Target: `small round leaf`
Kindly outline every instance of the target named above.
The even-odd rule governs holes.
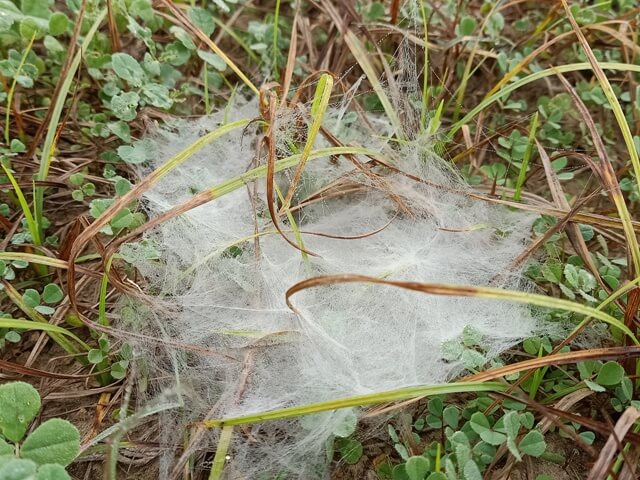
[[[127,53],[118,52],[112,55],[112,67],[115,73],[121,78],[126,81],[132,86],[137,88],[141,86],[145,77],[145,73],[137,60]]]
[[[411,456],[407,461],[405,465],[405,469],[406,473],[410,480],[423,480],[426,476],[430,469],[430,463],[428,459],[422,456]]]
[[[63,291],[61,290],[59,286],[53,283],[45,285],[42,296],[45,302],[50,304],[54,304],[59,302],[63,299],[64,295]]]
[[[32,461],[16,458],[8,459],[5,462],[5,458],[0,458],[1,462],[0,463],[0,479],[5,480],[36,480],[36,473],[37,465]]]
[[[599,385],[609,386],[616,385],[621,382],[624,375],[624,370],[622,366],[618,363],[614,361],[609,361],[604,364],[601,368],[597,376],[596,381]]]
[[[14,449],[14,447],[7,442],[2,438],[0,436],[0,457],[3,456],[8,455],[12,456],[15,454]]]
[[[71,478],[62,465],[56,464],[45,464],[40,467],[37,472],[36,480],[69,480]]]
[[[54,36],[57,36],[66,32],[70,24],[68,17],[62,12],[54,12],[49,19],[49,33]]]
[[[519,450],[524,454],[529,455],[534,457],[538,457],[543,454],[546,448],[546,443],[542,434],[542,433],[537,430],[533,430],[528,432],[518,445]]]
[[[11,382],[0,386],[0,433],[7,439],[13,442],[20,442],[30,424],[37,414],[40,409],[41,404],[40,397],[36,389],[28,383],[22,382]]]
[[[42,424],[28,436],[21,448],[21,457],[35,461],[39,465],[51,463],[56,463],[65,466],[69,464],[75,459],[79,452],[80,448],[80,434],[76,427],[68,421],[61,419],[55,418],[47,421]]]
[[[40,294],[36,290],[32,289],[28,289],[23,293],[22,299],[26,306],[30,308],[34,308],[40,304]]]

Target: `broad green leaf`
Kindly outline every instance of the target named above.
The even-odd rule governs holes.
[[[176,38],[176,39],[180,41],[184,47],[190,50],[196,49],[196,46],[193,41],[189,35],[185,30],[180,27],[176,26],[172,26],[169,30]]]
[[[69,480],[71,478],[62,465],[56,464],[46,464],[39,467],[37,473],[36,480]]]
[[[505,432],[507,436],[513,439],[517,437],[520,426],[520,421],[518,413],[514,411],[510,411],[504,415],[503,419]]]
[[[88,361],[93,364],[97,364],[101,363],[104,359],[104,355],[102,351],[98,349],[92,349],[88,352],[87,357]]]
[[[124,121],[131,121],[135,119],[137,115],[137,109],[140,98],[137,92],[122,92],[113,96],[110,101],[109,107],[115,116]]]
[[[124,209],[117,213],[111,221],[110,223],[113,228],[118,229],[126,228],[130,226],[134,222],[135,218],[134,214],[127,208]]]
[[[518,445],[519,450],[524,454],[529,455],[534,457],[538,457],[542,455],[546,448],[546,444],[543,436],[541,432],[537,430],[533,430],[528,432]]]
[[[49,19],[49,31],[50,35],[55,36],[61,35],[66,32],[70,24],[68,17],[62,12],[54,12]]]
[[[43,291],[42,297],[45,302],[50,304],[54,304],[59,302],[63,299],[64,295],[63,291],[62,291],[58,285],[53,283],[48,283],[45,287]]]
[[[472,349],[465,349],[461,356],[461,360],[463,364],[466,368],[472,369],[482,367],[487,361],[485,357],[482,353]]]
[[[137,60],[127,53],[119,52],[112,55],[112,67],[116,75],[129,83],[133,87],[140,87],[142,84],[145,77],[144,71]]]
[[[625,372],[622,366],[618,363],[614,361],[609,361],[604,364],[600,370],[596,378],[596,381],[599,385],[610,386],[616,385],[621,382]]]
[[[362,444],[358,441],[353,439],[343,438],[338,438],[336,442],[337,449],[338,449],[343,459],[346,463],[351,465],[355,464],[359,461],[362,456],[363,452],[363,448]]]
[[[20,0],[20,8],[23,14],[36,17],[47,19],[51,14],[50,7],[53,2],[50,0]]]
[[[464,36],[468,36],[472,35],[476,28],[477,23],[474,17],[468,16],[464,16],[460,21],[459,27],[459,31],[460,35]]]
[[[146,83],[142,89],[142,98],[147,102],[156,107],[166,109],[170,108],[174,102],[171,98],[169,89],[164,85],[156,83]]]
[[[13,442],[17,442],[21,441],[32,420],[36,417],[41,405],[40,397],[36,389],[28,383],[22,382],[11,382],[0,386],[0,433],[7,439]]]
[[[40,304],[40,294],[36,290],[32,289],[28,289],[23,293],[22,299],[25,305],[30,308],[34,308]]]
[[[118,121],[116,122],[111,122],[107,123],[107,126],[112,133],[125,142],[130,142],[131,140],[130,127],[126,122],[122,121]]]
[[[562,278],[562,267],[561,263],[554,259],[550,259],[543,264],[541,268],[541,272],[544,278],[549,282],[557,284],[561,282]]]
[[[423,480],[430,469],[430,463],[428,459],[423,456],[411,456],[407,461],[405,465],[405,469],[406,473],[410,480]]]
[[[0,457],[0,480],[36,480],[36,475],[37,465],[33,462],[29,460],[14,458]]]
[[[471,416],[470,421],[470,426],[475,432],[479,434],[490,429],[490,424],[487,418],[484,414],[480,412],[476,412]]]
[[[226,64],[222,58],[215,53],[207,52],[202,50],[198,50],[197,53],[199,57],[207,63],[214,67],[217,71],[223,72],[226,68]]]
[[[399,464],[394,467],[392,471],[392,480],[410,480],[405,468],[405,464]]]
[[[338,437],[347,437],[352,434],[355,430],[357,425],[357,417],[352,409],[351,409],[346,412],[345,418],[336,426],[334,428],[332,433]]]
[[[428,401],[428,402],[427,406],[430,413],[434,415],[439,417],[442,416],[443,410],[443,402],[441,398],[437,397],[435,397]]]
[[[571,264],[566,264],[564,270],[564,275],[569,285],[574,288],[578,288],[579,275],[578,268]]]
[[[26,147],[24,143],[18,139],[12,139],[10,143],[10,148],[11,152],[16,153],[21,153],[25,151]]]
[[[508,449],[510,452],[519,463],[522,459],[520,452],[516,444],[516,440],[514,437],[508,436],[507,435],[506,445]]]
[[[0,438],[0,456],[10,455],[13,456],[15,452],[14,451],[14,447],[1,437]]]
[[[464,476],[465,480],[482,480],[482,475],[476,463],[472,460],[468,460],[464,466]]]
[[[51,307],[44,305],[39,305],[34,308],[34,310],[43,315],[52,315],[55,311],[55,309]]]
[[[187,10],[187,15],[192,22],[209,37],[214,33],[215,26],[212,14],[208,11],[202,8],[198,7],[192,7]]]
[[[459,422],[459,417],[460,413],[457,407],[450,405],[444,409],[443,414],[443,419],[445,424],[454,429],[457,429]]]
[[[590,389],[595,392],[602,392],[606,391],[606,388],[600,385],[599,384],[588,379],[585,379],[584,382],[586,386]]]
[[[426,480],[447,480],[447,478],[443,473],[439,472],[433,472],[428,476]]]
[[[30,40],[33,36],[37,39],[41,38],[46,32],[46,28],[42,28],[42,26],[32,18],[24,18],[24,19],[20,21],[19,28],[19,32],[21,37],[25,40]]]
[[[129,366],[129,360],[121,360],[112,364],[110,372],[112,377],[117,380],[125,378],[128,366]]]
[[[139,164],[145,162],[147,158],[146,152],[141,148],[138,147],[134,144],[133,146],[127,145],[123,145],[117,148],[117,152],[120,158],[127,163],[134,164]]]
[[[492,445],[496,446],[500,445],[505,442],[508,437],[504,434],[490,430],[485,430],[479,433],[482,440]]]
[[[51,463],[56,463],[65,466],[71,463],[76,457],[80,450],[80,434],[76,427],[68,421],[61,419],[55,418],[47,421],[42,424],[28,436],[22,445],[21,450],[21,457],[35,461],[39,465]]]

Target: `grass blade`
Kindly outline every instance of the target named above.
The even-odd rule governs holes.
[[[70,88],[80,64],[83,54],[87,51],[88,47],[97,31],[107,14],[107,9],[103,8],[87,33],[80,49],[76,54],[70,67],[66,75],[62,81],[61,89],[54,105],[43,147],[38,171],[35,179],[42,181],[47,178],[54,152],[58,123]],[[44,192],[42,187],[35,188],[34,211],[36,214],[37,227],[41,235]]]
[[[533,116],[529,126],[529,132],[528,141],[526,149],[515,188],[514,196],[513,197],[514,201],[520,201],[522,189],[525,181],[529,162],[532,156],[534,144],[535,144],[535,137],[538,125],[538,111]]]
[[[213,419],[202,423],[208,428],[251,424],[266,421],[295,417],[344,408],[357,407],[436,395],[467,392],[493,392],[505,390],[506,385],[496,382],[456,382],[452,383],[427,386],[418,386],[408,387],[377,393],[349,397],[299,406],[280,409],[272,411],[225,419]]]

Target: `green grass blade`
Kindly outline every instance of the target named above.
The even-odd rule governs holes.
[[[453,124],[450,128],[447,134],[449,139],[452,139],[455,133],[464,125],[470,122],[473,118],[492,104],[515,91],[533,82],[559,73],[563,73],[593,69],[592,66],[586,62],[563,65],[555,67],[551,67],[529,75],[515,82],[508,84],[501,89],[490,96],[485,98],[472,109],[461,119]],[[607,70],[626,71],[640,73],[640,65],[636,65],[618,62],[601,62],[600,67]]]
[[[427,115],[429,104],[429,59],[428,53],[429,49],[428,38],[428,20],[425,7],[424,0],[420,0],[420,11],[423,24],[424,36],[424,56],[423,79],[422,110],[421,108],[421,123],[420,123],[422,131],[425,130],[427,123]]]
[[[458,382],[426,386],[418,386],[408,387],[370,394],[362,395],[292,407],[225,419],[214,419],[203,422],[206,428],[244,425],[267,421],[301,416],[344,408],[359,407],[390,402],[437,395],[468,392],[490,392],[503,391],[507,388],[503,383],[495,382]]]
[[[406,139],[402,125],[390,101],[379,80],[376,72],[368,57],[368,53],[361,42],[352,31],[348,30],[344,37],[345,42],[356,59],[366,76],[374,91],[378,97],[393,128],[399,139],[404,140]]]
[[[61,269],[65,269],[69,266],[66,261],[41,255],[18,252],[0,252],[0,260],[13,261],[23,261],[36,264],[45,265]]]
[[[267,165],[261,165],[242,174],[217,185],[207,190],[208,193],[213,199],[227,194],[257,179],[266,177]],[[308,160],[313,160],[325,157],[344,155],[356,155],[358,154],[370,156],[375,158],[384,159],[381,155],[380,152],[361,147],[337,147],[321,148],[316,150],[309,155]],[[292,167],[298,164],[301,158],[301,154],[295,154],[275,162],[275,173]]]
[[[7,96],[5,120],[5,142],[7,146],[10,144],[10,117],[12,108],[13,98],[18,78],[26,61],[26,59],[33,45],[37,32],[34,32],[27,46],[24,51],[19,64],[16,70],[9,90]]]
[[[329,102],[333,86],[333,79],[331,75],[327,74],[322,74],[317,86],[311,108],[312,123],[308,130],[307,139],[288,191],[283,203],[282,210],[284,211],[289,209],[295,189],[301,178],[306,163],[313,148],[316,139],[321,127]]]
[[[513,197],[514,201],[520,201],[522,189],[526,178],[527,168],[533,152],[533,147],[535,143],[535,138],[538,125],[539,114],[535,111],[529,126],[529,133],[527,147],[524,154],[518,178],[516,183],[514,195]]]
[[[58,334],[67,336],[75,341],[87,351],[90,347],[70,331],[62,327],[61,327],[47,323],[36,322],[31,320],[21,319],[4,318],[0,317],[0,328],[13,329],[32,331],[44,331],[51,334]],[[69,352],[73,354],[77,352]]]
[[[0,161],[0,165],[8,178],[15,192],[32,238],[33,242],[38,245],[41,243],[40,230],[36,221],[32,213],[29,205],[18,183],[10,170]]]
[[[227,454],[231,440],[234,427],[226,426],[222,428],[212,465],[209,477],[209,480],[219,480],[221,477],[223,472]]]
[[[54,153],[57,128],[67,96],[80,64],[82,57],[88,49],[89,45],[107,14],[107,9],[103,8],[88,31],[79,50],[74,57],[66,76],[62,81],[62,85],[58,96],[54,105],[43,147],[38,171],[36,177],[37,180],[43,181],[47,178]],[[37,212],[36,222],[39,230],[42,228],[42,218],[44,194],[44,187],[36,187],[34,203],[34,212]]]

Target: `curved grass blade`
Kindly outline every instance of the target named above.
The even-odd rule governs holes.
[[[508,85],[491,95],[485,98],[472,109],[461,119],[452,125],[447,133],[448,138],[452,139],[454,134],[464,125],[489,106],[504,97],[510,94],[516,90],[533,82],[559,73],[563,73],[593,69],[590,63],[585,62],[552,67],[536,72]],[[640,73],[640,65],[636,65],[618,62],[600,62],[601,69],[620,71],[628,71]]]
[[[43,181],[47,178],[54,152],[58,124],[66,99],[68,93],[83,56],[101,24],[107,15],[107,9],[103,8],[100,12],[84,38],[81,48],[76,54],[66,75],[62,81],[62,85],[58,96],[54,105],[43,147],[38,171],[36,176],[36,180]],[[41,230],[42,226],[42,218],[44,194],[44,190],[41,186],[35,189],[34,208],[38,229]]]
[[[426,386],[413,386],[376,393],[356,396],[286,408],[243,416],[224,419],[213,419],[202,422],[206,428],[251,424],[265,421],[283,419],[345,408],[357,407],[429,396],[468,392],[497,392],[506,390],[506,384],[495,382],[459,382]]]
[[[386,280],[379,278],[353,274],[318,276],[301,281],[289,288],[286,293],[286,300],[291,309],[297,311],[291,302],[291,297],[296,293],[309,288],[341,283],[369,283],[380,284],[431,294],[447,296],[475,297],[511,301],[553,309],[558,309],[588,316],[602,321],[623,332],[632,340],[634,344],[640,346],[640,342],[633,333],[622,321],[595,308],[586,306],[576,302],[530,293],[497,288],[473,286]]]

